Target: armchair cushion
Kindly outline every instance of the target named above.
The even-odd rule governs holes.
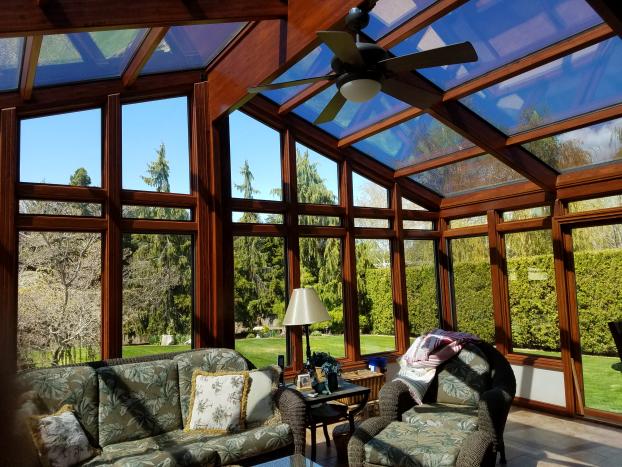
[[[482,393],[490,387],[491,380],[490,375],[490,365],[485,355],[479,348],[472,344],[467,344],[458,355],[447,362],[438,373],[438,389],[436,401],[440,403],[459,404],[477,406]]]
[[[402,421],[411,425],[420,431],[446,427],[452,430],[458,430],[468,432],[474,431],[478,429],[478,409],[471,406],[435,403],[418,405],[405,412],[402,416]]]

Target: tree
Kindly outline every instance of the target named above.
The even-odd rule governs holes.
[[[143,176],[142,179],[148,185],[155,188],[155,191],[160,192],[170,192],[170,188],[169,179],[170,169],[168,161],[166,157],[166,149],[164,143],[161,143],[160,147],[156,151],[156,160],[150,163],[147,170],[149,176]]]
[[[77,186],[86,187],[91,185],[92,181],[85,168],[81,167],[82,168],[78,168],[70,178],[70,186]]]

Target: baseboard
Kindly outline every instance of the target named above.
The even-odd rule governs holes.
[[[568,412],[566,407],[529,399],[520,397],[515,397],[513,403],[516,406],[545,412],[557,415],[568,417],[572,417],[572,414]]]

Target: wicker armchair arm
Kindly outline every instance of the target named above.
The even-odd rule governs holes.
[[[306,404],[301,394],[294,390],[286,388],[279,388],[274,395],[274,399],[278,409],[281,413],[282,420],[289,425],[292,431],[294,440],[294,452],[300,454],[304,455],[305,451],[306,435]]]
[[[407,386],[402,381],[390,381],[381,388],[379,394],[379,400],[380,416],[389,418],[393,420],[400,420],[403,413],[411,408],[415,405],[415,401],[410,394]]]
[[[457,458],[456,467],[493,467],[496,463],[496,451],[494,448],[494,434],[484,431],[479,430],[472,433],[466,438]]]
[[[377,435],[393,421],[392,419],[380,416],[382,417],[373,417],[362,422],[354,432],[348,444],[348,462],[350,467],[362,467],[365,459],[364,445]]]

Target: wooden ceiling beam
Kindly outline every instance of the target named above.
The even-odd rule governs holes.
[[[475,147],[469,148],[422,162],[417,164],[395,170],[394,178],[399,178],[406,177],[429,170],[452,164],[479,156],[486,153],[486,151],[476,146]]]
[[[60,0],[50,1],[41,6],[32,1],[16,0],[3,0],[3,12],[0,16],[0,37],[10,37],[43,34],[50,34],[85,31],[154,27],[219,22],[253,21],[288,18],[288,3],[281,0],[263,0],[259,2],[255,0],[156,0]]]
[[[26,38],[22,63],[19,86],[19,96],[23,101],[27,101],[31,99],[34,83],[36,69],[39,58],[43,38],[40,34],[35,36],[30,36]]]
[[[422,114],[424,111],[415,107],[410,107],[383,120],[340,139],[337,143],[338,147],[347,147],[357,142],[384,131],[388,129],[418,116]]]
[[[133,85],[140,74],[143,68],[169,30],[169,27],[158,27],[154,28],[151,28],[145,37],[123,73],[121,80],[124,87],[129,87]]]
[[[611,27],[618,35],[622,37],[622,4],[617,0],[586,0],[590,5]]]

